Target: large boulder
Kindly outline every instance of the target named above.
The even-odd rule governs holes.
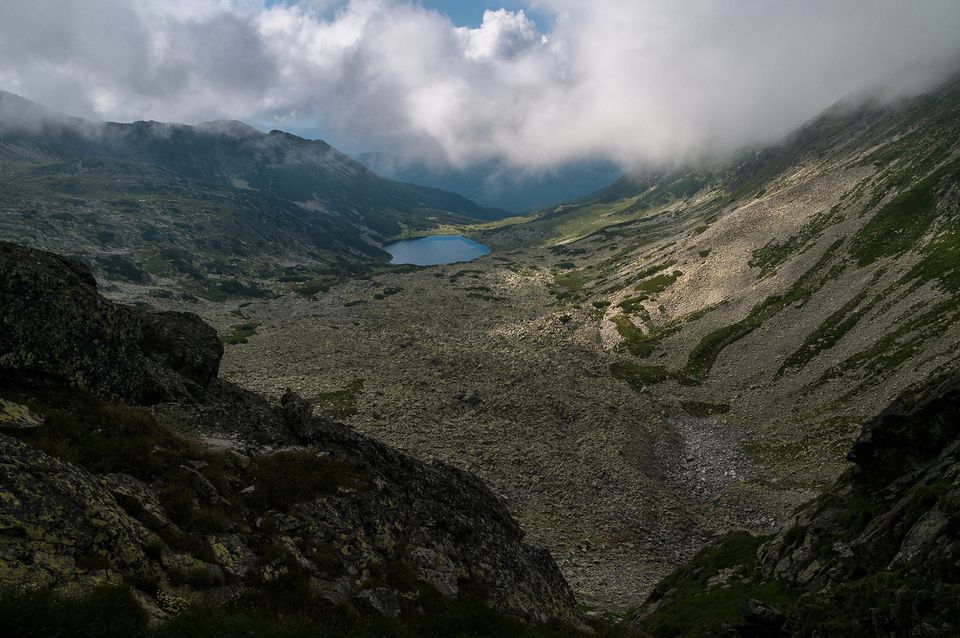
[[[864,427],[849,457],[856,465],[826,493],[802,508],[778,536],[761,549],[762,570],[767,579],[785,581],[811,593],[801,598],[786,628],[791,635],[805,635],[839,611],[838,627],[846,626],[854,633],[868,626],[879,635],[956,635],[960,628],[960,608],[956,604],[960,581],[960,379],[952,378],[932,384],[921,392],[899,399]],[[887,595],[896,588],[896,597]]]
[[[51,382],[88,388],[105,395],[138,402],[144,394],[146,373],[142,355],[140,322],[132,309],[117,305],[98,295],[94,278],[86,267],[70,259],[0,241],[0,377],[30,382]]]
[[[145,312],[141,314],[144,350],[146,354],[166,367],[202,387],[208,386],[217,376],[224,349],[215,329],[195,314],[183,312]]]

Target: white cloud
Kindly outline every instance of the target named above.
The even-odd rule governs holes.
[[[524,11],[510,11],[500,9],[495,11],[488,10],[484,12],[481,26],[473,29],[461,27],[456,30],[464,42],[464,53],[468,59],[478,60],[494,58],[512,58],[535,44],[546,44],[547,37],[538,33],[536,26],[526,15]]]
[[[531,171],[586,157],[608,157],[624,163],[666,160],[773,140],[838,99],[854,91],[879,84],[889,97],[924,90],[960,59],[960,4],[954,0],[807,0],[665,1],[647,0],[534,0],[537,10],[555,18],[547,33],[522,11],[487,11],[479,28],[458,27],[443,16],[407,0],[308,0],[267,5],[261,0],[5,0],[0,6],[0,80],[5,88],[81,116],[120,120],[149,119],[188,121],[223,118],[281,122],[331,131],[354,147],[402,152],[432,161],[462,165],[496,158]]]

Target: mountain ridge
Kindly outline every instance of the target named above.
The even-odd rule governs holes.
[[[255,280],[268,279],[266,289],[286,289],[283,277],[298,277],[322,286],[349,274],[382,266],[389,258],[381,248],[391,237],[426,232],[442,223],[466,223],[498,214],[455,194],[385,179],[321,141],[312,141],[278,131],[264,133],[238,122],[209,122],[196,126],[140,121],[128,124],[98,123],[61,115],[12,94],[0,95],[0,186],[4,191],[2,224],[5,237],[87,259],[106,279],[139,283],[160,281],[161,287],[200,292],[219,287],[255,289],[263,286]],[[233,281],[221,281],[228,272],[234,272]]]

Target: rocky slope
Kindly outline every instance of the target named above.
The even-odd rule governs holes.
[[[276,392],[289,385],[320,405],[347,394],[356,400],[350,423],[406,450],[469,467],[509,500],[522,524],[551,549],[579,595],[605,609],[621,610],[639,604],[658,579],[689,558],[710,536],[733,528],[769,533],[800,505],[827,488],[847,467],[845,456],[861,425],[905,390],[956,368],[960,329],[956,314],[957,163],[960,135],[960,83],[953,81],[926,96],[902,103],[836,107],[778,146],[745,155],[728,164],[669,170],[622,181],[595,199],[552,209],[520,223],[473,228],[478,238],[494,247],[494,254],[471,264],[389,274],[336,287],[324,295],[220,306],[170,302],[171,309],[194,308],[228,335],[233,325],[259,324],[249,343],[227,349],[225,375],[252,388]]]
[[[958,367],[958,214],[960,200],[960,80],[955,79],[926,96],[894,104],[837,105],[777,146],[744,155],[729,164],[667,170],[621,181],[593,200],[547,211],[525,224],[486,231],[484,240],[505,247],[534,243],[552,245],[555,294],[561,304],[595,305],[604,311],[597,330],[605,351],[617,357],[609,372],[630,386],[677,406],[700,405],[708,420],[743,434],[740,451],[771,470],[752,498],[759,502],[772,493],[796,505],[844,470],[844,456],[859,425],[907,389]]]
[[[134,283],[159,291],[175,289],[203,297],[251,296],[310,282],[317,289],[341,276],[362,271],[389,258],[381,249],[385,238],[434,227],[439,222],[466,222],[498,215],[456,194],[385,179],[321,141],[311,141],[278,131],[265,134],[238,122],[210,122],[196,127],[145,121],[128,124],[90,122],[61,115],[13,95],[0,92],[0,233],[5,239],[84,258],[104,279]]]
[[[427,600],[473,597],[496,609],[532,621],[581,625],[571,592],[547,551],[524,544],[523,533],[501,502],[473,476],[440,463],[422,463],[352,432],[349,428],[312,416],[309,405],[287,392],[279,406],[216,377],[223,349],[214,332],[194,315],[137,310],[108,302],[97,293],[92,275],[80,265],[60,257],[3,242],[0,246],[0,408],[0,587],[40,587],[85,591],[94,585],[128,583],[154,615],[162,617],[197,601],[224,604],[237,601],[271,610],[317,613],[340,608],[390,617],[415,616]]]
[[[751,552],[743,538],[730,538],[704,551],[694,562],[664,581],[632,621],[658,635],[730,635],[735,627],[742,636],[954,636],[960,629],[960,442],[960,380],[954,375],[897,401],[864,427],[848,457],[855,465],[824,494],[802,507],[778,535]],[[710,608],[710,615],[696,611]]]

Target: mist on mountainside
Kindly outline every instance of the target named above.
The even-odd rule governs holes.
[[[440,13],[403,0],[302,3],[166,3],[105,0],[92,7],[72,3],[50,12],[41,1],[11,0],[0,6],[0,23],[19,25],[0,38],[0,85],[8,90],[90,119],[149,119],[192,123],[215,119],[243,119],[264,128],[321,128],[334,146],[400,155],[457,170],[494,161],[509,167],[538,172],[595,157],[630,167],[641,162],[671,162],[774,141],[837,100],[862,90],[892,101],[930,88],[955,68],[960,54],[960,5],[950,0],[929,0],[918,5],[891,0],[797,3],[742,2],[683,5],[655,2],[541,0],[536,6],[548,23],[538,23],[521,10],[487,11],[478,27],[457,26]]]

